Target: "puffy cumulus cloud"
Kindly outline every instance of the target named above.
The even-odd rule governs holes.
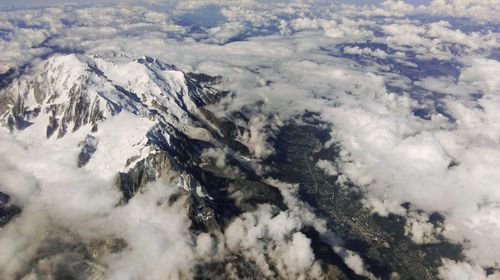
[[[293,234],[291,244],[287,245],[284,259],[284,264],[292,273],[296,274],[305,271],[312,266],[314,259],[314,255],[310,246],[312,242],[303,234],[299,232]]]
[[[16,27],[16,32],[7,34],[0,41],[0,51],[2,52],[2,56],[0,59],[0,64],[6,69],[27,63],[35,58],[46,54],[50,52],[50,48],[40,47],[40,46],[48,37],[49,32],[45,30],[23,29],[19,29]]]
[[[490,156],[485,162],[474,143],[495,143],[495,115],[488,112],[494,112],[496,105],[493,95],[485,96],[478,101],[482,107],[469,103],[458,102],[457,95],[470,96],[471,102],[475,102],[473,96],[478,90],[491,92],[496,86],[496,78],[487,74],[474,77],[472,73],[482,73],[481,64],[489,65],[495,63],[464,57],[462,63],[470,65],[462,70],[461,78],[457,81],[452,78],[423,78],[417,85],[427,90],[454,94],[441,100],[456,122],[450,122],[447,116],[432,110],[429,121],[414,115],[413,110],[422,105],[408,93],[399,94],[387,92],[385,84],[390,77],[380,71],[381,67],[377,66],[361,68],[351,61],[326,55],[320,49],[328,48],[335,40],[317,33],[299,32],[284,38],[274,37],[250,39],[221,46],[191,44],[185,45],[173,42],[153,44],[156,48],[166,50],[166,59],[188,65],[203,72],[224,75],[227,79],[227,86],[239,93],[228,105],[231,110],[238,110],[243,105],[263,99],[269,112],[278,111],[285,115],[292,115],[306,109],[320,112],[323,119],[334,124],[333,139],[341,143],[346,155],[341,170],[366,191],[366,205],[383,215],[390,213],[406,215],[400,204],[406,201],[414,203],[416,207],[427,212],[440,211],[447,214],[443,235],[456,242],[473,238],[472,247],[467,251],[469,258],[487,266],[494,258],[490,241],[496,238],[486,228],[478,235],[469,230],[476,224],[467,222],[464,218],[480,214],[474,208],[483,196],[495,197],[494,188],[495,177],[491,167],[497,165]],[[409,234],[416,240],[426,241],[427,227],[409,222]],[[259,134],[257,129],[253,136],[261,135],[251,140],[250,134],[246,139],[248,144],[255,143],[257,155],[272,132]],[[408,28],[415,28],[418,33],[426,34],[431,27],[419,27],[410,24]],[[396,75],[392,81],[411,87],[408,81]],[[191,54],[201,51],[204,55],[203,60]],[[475,257],[478,252],[490,252],[479,259]],[[459,209],[469,203],[471,212]],[[417,38],[414,43],[431,41]],[[488,176],[481,176],[480,172],[487,172]],[[418,237],[417,229],[424,233]],[[479,239],[479,235],[492,237]],[[181,57],[175,53],[189,54]],[[493,154],[496,148],[489,148]],[[474,131],[478,137],[470,135]],[[470,147],[470,152],[462,153]]]
[[[241,174],[239,168],[232,165],[228,163],[228,156],[232,156],[230,150],[226,148],[222,149],[218,148],[211,148],[204,150],[202,157],[207,157],[212,160],[216,167],[222,170],[223,174],[230,178],[238,178]]]
[[[465,279],[474,279],[483,280],[498,279],[500,276],[497,272],[491,274],[487,274],[481,267],[471,265],[465,262],[457,262],[450,260],[444,259],[444,266],[440,270],[440,275],[442,279],[450,280]]]
[[[48,143],[38,143],[34,145],[21,139],[15,139],[2,130],[1,134],[2,146],[0,152],[2,157],[0,177],[1,191],[11,195],[11,203],[22,207],[22,213],[1,229],[0,242],[2,249],[0,256],[1,279],[10,279],[19,273],[37,274],[41,272],[42,267],[56,265],[56,261],[63,265],[70,265],[70,260],[59,260],[50,257],[54,254],[63,256],[72,252],[65,249],[64,240],[71,236],[88,247],[96,240],[108,240],[103,244],[109,244],[117,239],[124,241],[122,250],[101,255],[99,247],[95,248],[94,259],[90,259],[84,254],[77,257],[88,263],[86,272],[117,279],[139,279],[145,277],[152,279],[177,279],[182,276],[189,277],[198,251],[202,252],[206,246],[192,238],[189,230],[190,222],[186,214],[186,209],[182,200],[170,206],[167,199],[178,190],[160,183],[151,184],[145,192],[136,196],[125,205],[116,206],[121,196],[111,183],[76,167],[76,144],[72,149],[71,139]],[[38,254],[39,250],[49,250],[46,260]],[[200,249],[196,249],[196,243],[200,243]],[[50,240],[59,240],[52,244]]]
[[[222,168],[226,166],[226,151],[219,149],[210,148],[206,150],[205,150],[203,154],[215,160],[215,164],[218,168]]]
[[[361,7],[354,5],[347,6],[347,11],[349,14],[353,14],[374,17],[372,16],[391,17],[402,17],[408,15],[412,15],[416,8],[412,5],[400,0],[396,1],[391,0],[387,0],[380,3],[380,5],[372,5],[370,6],[366,5]]]
[[[167,199],[175,192],[174,188],[169,189],[160,183],[148,186],[147,191],[132,199],[125,207],[116,209],[110,216],[111,221],[121,221],[111,228],[116,231],[127,241],[127,250],[107,257],[102,262],[107,266],[106,275],[112,279],[139,279],[145,277],[153,279],[177,279],[190,276],[194,267],[196,251],[194,240],[190,235],[189,227],[190,223],[187,215],[185,206],[181,203],[168,207]],[[199,238],[200,252],[204,253],[207,249],[206,240]]]
[[[336,234],[327,228],[326,221],[314,213],[314,210],[305,202],[298,199],[298,184],[293,184],[285,183],[273,178],[267,178],[267,183],[276,187],[280,190],[284,198],[285,203],[289,209],[289,213],[298,218],[302,226],[309,226],[313,228],[319,233],[321,240],[330,245],[336,254],[341,257],[347,266],[354,272],[359,275],[367,277],[370,279],[377,279],[370,271],[358,253],[345,248],[343,240],[336,235]],[[321,275],[317,267],[313,265],[312,276]],[[305,255],[301,255],[300,258],[305,259],[311,259],[309,251]],[[308,241],[301,237],[300,243],[306,244]]]
[[[225,17],[230,21],[243,22],[247,22],[254,26],[269,26],[272,20],[276,20],[277,17],[271,11],[267,10],[257,11],[249,7],[245,8],[241,6],[232,6],[226,7],[221,9],[221,14]]]
[[[208,29],[207,32],[211,39],[218,43],[225,43],[229,41],[231,39],[242,33],[245,29],[245,27],[242,23],[238,22],[229,22],[219,26],[218,26]]]
[[[476,20],[481,21],[489,21],[498,22],[500,18],[500,9],[496,1],[484,0],[433,0],[429,5],[424,7],[420,7],[424,12],[428,12],[432,14],[450,16],[457,17],[470,17]]]
[[[414,6],[410,4],[408,4],[403,1],[398,1],[386,0],[380,5],[384,8],[396,13],[399,13],[399,15],[402,15],[410,13],[414,10]]]
[[[455,82],[453,77],[427,77],[415,82],[414,84],[427,90],[451,95],[462,96],[467,96],[475,92],[475,88],[470,86],[463,82]]]
[[[259,278],[268,278],[281,277],[297,279],[324,279],[328,276],[323,270],[321,260],[317,259],[311,246],[311,240],[300,231],[307,226],[314,228],[320,235],[322,240],[328,244],[346,263],[355,273],[376,279],[369,271],[361,258],[357,253],[343,248],[343,241],[332,232],[327,229],[325,221],[315,215],[313,208],[298,199],[298,185],[284,183],[274,179],[268,179],[266,182],[280,189],[288,209],[282,210],[268,204],[261,205],[254,211],[242,213],[231,222],[224,231],[222,240],[226,253],[234,253],[242,256],[256,265],[260,274],[253,276]],[[231,270],[231,266],[227,268]]]
[[[229,225],[225,232],[226,244],[229,249],[238,253],[255,262],[265,277],[275,277],[276,275],[270,263],[285,277],[300,278],[302,279],[321,276],[314,274],[322,273],[319,264],[314,262],[315,258],[311,248],[309,239],[299,232],[302,226],[302,220],[292,212],[280,212],[276,214],[274,210],[268,206],[262,206],[255,212],[243,214]]]
[[[356,46],[354,47],[344,47],[343,52],[349,54],[362,55],[375,57],[376,58],[384,59],[387,57],[387,53],[384,51],[380,49],[362,48]]]
[[[412,102],[397,102],[400,97],[387,102],[390,94],[380,94],[379,105],[386,98],[384,109],[354,108],[344,111],[341,105],[332,116],[338,126],[334,136],[341,140],[349,155],[350,160],[343,164],[343,171],[359,184],[366,186],[367,204],[380,214],[395,213],[404,216],[404,212],[399,206],[402,202],[409,201],[417,208],[430,213],[437,211],[446,214],[442,232],[444,236],[458,243],[469,239],[471,243],[466,247],[466,255],[477,264],[485,266],[494,266],[500,257],[490,249],[498,235],[497,204],[499,196],[496,186],[499,179],[494,170],[497,163],[495,158],[498,153],[497,115],[492,113],[498,109],[497,88],[497,79],[487,74],[473,77],[475,82],[471,83],[467,78],[473,68],[477,74],[486,69],[491,73],[496,73],[498,67],[496,61],[472,60],[470,65],[462,70],[459,81],[464,86],[461,94],[483,92],[484,96],[476,101],[463,102],[454,95],[445,97],[444,101],[455,122],[444,121],[437,112],[426,122],[411,114]],[[415,223],[415,217],[410,216],[406,229],[418,243],[425,240],[434,230],[427,224]],[[453,80],[447,88],[458,87]]]
[[[332,176],[338,175],[337,169],[335,165],[331,162],[327,160],[318,160],[318,161],[316,164],[318,167],[324,170],[325,174]]]
[[[291,23],[291,27],[296,31],[311,29],[318,29],[322,30],[325,36],[331,38],[342,38],[349,37],[353,39],[370,38],[373,32],[368,28],[364,26],[369,23],[364,20],[356,19],[344,18],[340,20],[327,19],[321,18],[311,18],[305,17],[294,19]]]
[[[273,182],[279,185],[290,209],[282,211],[269,205],[263,205],[253,212],[245,212],[230,223],[222,235],[196,234],[190,231],[190,223],[184,198],[171,199],[179,190],[165,179],[151,184],[125,204],[119,204],[121,193],[112,185],[113,174],[105,175],[92,169],[77,168],[76,162],[79,140],[85,133],[80,131],[68,134],[62,139],[45,140],[41,126],[10,134],[5,129],[1,129],[0,166],[0,191],[10,194],[13,203],[22,207],[23,212],[2,229],[0,240],[2,251],[0,255],[1,277],[8,279],[25,274],[31,277],[52,276],[62,267],[66,267],[68,273],[89,277],[116,279],[180,279],[193,278],[195,265],[205,262],[224,260],[225,255],[236,253],[256,263],[259,272],[268,277],[276,276],[301,279],[322,279],[324,273],[311,248],[311,240],[299,231],[306,225],[313,226],[325,236],[339,254],[350,261],[354,254],[345,255],[346,250],[340,248],[340,241],[332,237],[321,220],[316,217],[306,204],[297,200],[297,186]],[[204,153],[215,159],[219,168],[226,165],[225,150],[209,149]],[[106,125],[116,126],[120,114],[100,124],[100,130],[106,130]],[[75,245],[82,250],[73,252]]]
[[[252,117],[248,123],[248,129],[239,136],[240,141],[246,145],[251,151],[256,158],[263,159],[271,155],[275,152],[272,139],[276,137],[274,134],[278,129],[283,124],[278,115],[276,115],[269,117],[263,114],[261,114]]]
[[[205,1],[193,0],[189,0],[185,1],[175,1],[176,3],[175,9],[182,11],[185,10],[194,10],[211,5],[243,5],[243,6],[256,3],[256,1],[252,0],[245,0],[241,1],[231,0],[209,0]],[[162,2],[160,1],[162,0],[158,1],[156,2]]]
[[[410,51],[415,52],[417,59],[425,59],[454,60],[457,51],[464,55],[468,55],[478,53],[485,49],[492,49],[499,44],[499,40],[498,33],[488,31],[483,33],[479,32],[470,32],[466,33],[454,27],[448,21],[439,21],[428,24],[422,24],[414,22],[405,21],[397,22],[382,26],[382,30],[387,36],[384,38],[377,38],[373,41],[382,42],[397,50]]]
[[[491,95],[496,95],[496,94],[500,88],[500,80],[497,78],[500,73],[500,63],[498,60],[481,58],[474,58],[466,59],[469,60],[465,62],[468,66],[462,71],[460,75],[459,80],[467,84],[475,87],[482,91]]]
[[[430,216],[425,213],[411,212],[407,217],[405,228],[405,235],[410,235],[413,241],[418,244],[438,243],[440,241],[435,237],[442,232],[442,228],[431,223],[429,217]]]
[[[376,17],[402,17],[414,15],[427,15],[457,17],[468,18],[480,22],[497,22],[500,15],[500,11],[496,2],[489,0],[434,0],[424,3],[417,1],[412,2],[416,4],[407,3],[412,1],[390,0],[375,2],[377,4],[367,5],[341,4],[343,12],[351,16]]]
[[[382,30],[389,36],[385,39],[389,42],[391,42],[394,44],[398,44],[412,46],[421,45],[425,43],[426,38],[421,36],[425,31],[425,26],[421,26],[409,23],[400,22],[402,23],[395,23],[388,25],[382,27]]]
[[[32,61],[36,58],[46,56],[61,50],[72,51],[82,51],[83,42],[106,38],[113,38],[123,33],[145,32],[172,33],[183,33],[184,29],[173,22],[166,13],[152,11],[141,6],[117,6],[89,7],[81,9],[70,6],[6,11],[0,11],[0,26],[2,30],[0,37],[0,49],[3,55],[0,59],[0,63],[7,68],[20,66]]]

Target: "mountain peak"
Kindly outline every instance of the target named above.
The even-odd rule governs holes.
[[[36,122],[45,122],[47,129],[46,137],[51,137],[56,130],[58,137],[64,136],[68,130],[75,131],[88,123],[95,131],[99,122],[124,110],[142,117],[157,118],[176,127],[182,126],[181,132],[198,121],[192,117],[199,106],[204,105],[207,93],[202,85],[193,80],[175,66],[147,56],[134,60],[116,62],[96,56],[72,54],[51,57],[36,67],[31,75],[23,75],[5,89],[1,97],[0,121],[12,130],[22,129]]]
[[[167,64],[155,58],[147,56],[144,56],[136,61],[140,63],[146,65],[151,68],[161,70],[169,70],[180,71],[175,65],[171,64]]]

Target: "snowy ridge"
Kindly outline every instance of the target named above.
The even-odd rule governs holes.
[[[186,158],[185,152],[195,148],[186,146],[186,138],[210,142],[212,137],[209,131],[203,127],[205,122],[200,116],[198,107],[209,103],[213,89],[208,90],[174,66],[149,57],[126,61],[111,61],[98,56],[72,55],[55,56],[40,64],[33,70],[31,75],[25,74],[2,91],[0,97],[0,122],[14,133],[17,138],[31,144],[61,141],[74,149],[83,145],[88,137],[95,138],[96,147],[82,146],[77,165],[110,179],[119,171],[127,171],[137,163],[160,150],[167,153],[172,166],[182,166],[187,162],[179,162],[176,158]],[[178,147],[179,143],[184,143],[182,147]]]
[[[100,121],[125,110],[139,116],[155,118],[159,115],[167,122],[179,127],[181,131],[187,132],[191,126],[197,123],[189,116],[196,111],[197,106],[204,104],[204,99],[200,92],[189,92],[196,87],[187,87],[193,83],[183,72],[171,65],[164,64],[154,59],[147,57],[126,63],[116,63],[108,61],[96,56],[82,56],[73,54],[65,56],[55,56],[38,66],[32,77],[22,78],[6,89],[2,97],[1,120],[12,129],[21,129],[36,121],[47,121],[47,137],[51,137],[54,130],[58,129],[58,137],[64,136],[68,129],[75,131],[83,125],[89,124],[96,125]]]

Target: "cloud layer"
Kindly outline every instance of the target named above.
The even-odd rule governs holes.
[[[141,5],[127,5],[90,7],[64,6],[0,12],[0,72],[26,65],[35,65],[46,56],[68,52],[83,52],[115,57],[125,55],[134,58],[147,54],[175,64],[184,70],[224,76],[226,87],[236,93],[234,97],[225,99],[214,111],[226,116],[235,111],[246,111],[250,118],[249,134],[240,136],[256,158],[263,159],[273,153],[272,138],[284,119],[308,111],[318,112],[323,121],[331,124],[331,143],[342,147],[341,158],[317,163],[329,175],[342,174],[358,186],[367,208],[380,215],[396,214],[407,217],[405,232],[418,244],[437,242],[439,236],[465,245],[465,262],[444,261],[440,277],[454,279],[465,273],[473,278],[487,278],[485,267],[499,268],[500,256],[496,245],[500,240],[500,200],[498,167],[500,156],[499,116],[500,68],[498,53],[500,36],[498,32],[499,7],[492,1],[434,1],[427,6],[413,6],[400,1],[386,1],[380,6],[361,6],[291,2],[281,3],[254,3],[250,1],[234,7],[221,0],[212,3],[222,20],[213,26],[186,25],[179,20],[181,15],[200,8],[199,1],[179,2],[174,10],[163,10]],[[237,252],[257,263],[266,276],[275,272],[266,270],[266,258],[271,258],[278,269],[289,277],[314,277],[321,273],[310,249],[310,242],[300,231],[306,206],[299,210],[278,213],[266,206],[237,218],[218,241],[207,235],[192,236],[181,203],[167,206],[155,202],[167,200],[177,189],[156,184],[125,206],[114,208],[119,196],[107,181],[67,166],[71,156],[60,158],[50,149],[69,149],[49,142],[42,149],[29,142],[19,143],[2,134],[1,191],[12,195],[14,202],[24,207],[23,215],[0,233],[0,264],[8,268],[5,272],[8,276],[22,266],[21,256],[30,255],[44,239],[36,237],[47,228],[75,229],[72,233],[85,240],[91,240],[93,231],[124,239],[130,248],[106,259],[109,276],[134,278],[146,275],[157,278],[192,274],[190,263],[210,253]],[[436,212],[444,216],[443,227],[437,228],[429,222],[429,216]],[[68,176],[60,178],[45,177],[48,167]],[[349,262],[362,274],[368,274],[355,256]],[[259,241],[266,237],[274,246],[268,249]],[[405,202],[412,204],[409,212],[400,205]],[[143,262],[145,254],[156,262]],[[257,104],[263,104],[256,110],[248,109]],[[154,270],[158,266],[166,267],[161,271]]]

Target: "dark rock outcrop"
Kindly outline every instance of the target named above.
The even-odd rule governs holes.
[[[91,135],[87,135],[84,141],[83,141],[78,145],[82,147],[82,148],[78,156],[78,161],[77,163],[78,167],[81,167],[88,163],[93,153],[96,151],[98,142],[96,138],[95,137]]]
[[[22,209],[17,206],[10,204],[10,196],[4,193],[0,192],[0,228],[6,224],[13,218],[18,215],[23,211],[20,210]]]

